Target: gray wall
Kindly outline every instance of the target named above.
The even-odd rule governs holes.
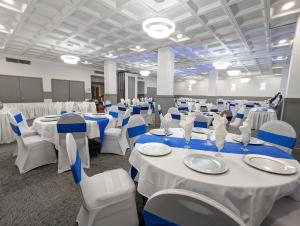
[[[135,77],[128,77],[128,98],[130,99],[135,98]]]

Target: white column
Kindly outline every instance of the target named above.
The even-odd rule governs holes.
[[[217,86],[218,76],[218,72],[215,70],[211,70],[213,71],[209,71],[208,86],[208,96],[217,96]]]
[[[116,75],[116,62],[112,61],[113,60],[109,60],[104,62],[104,79],[105,93],[108,94],[117,94],[117,90]]]
[[[284,65],[282,72],[282,75],[280,87],[280,91],[284,98],[285,96],[286,90],[288,78],[289,72],[289,64],[285,65]]]
[[[158,61],[157,82],[157,95],[172,95],[173,97],[174,81],[174,53],[173,53],[171,48],[169,47],[166,47],[158,49]]]
[[[287,85],[285,94],[285,98],[300,98],[299,84],[300,84],[300,57],[300,15],[299,15],[297,23],[295,35],[293,41],[293,45],[290,63]]]

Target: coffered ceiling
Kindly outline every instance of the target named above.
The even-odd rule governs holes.
[[[232,63],[231,69],[240,69],[244,75],[280,75],[282,69],[288,61],[291,51],[296,21],[300,7],[300,0],[295,0],[295,6],[288,10],[282,10],[282,6],[289,1],[285,0],[0,0],[0,53],[52,61],[61,61],[60,56],[64,54],[71,54],[79,56],[82,61],[93,63],[85,66],[101,69],[109,54],[115,56],[120,69],[135,71],[149,69],[155,72],[157,64],[157,48],[165,46],[171,46],[175,54],[176,76],[204,76],[212,67],[213,61],[226,60]],[[176,29],[169,39],[157,40],[149,37],[142,29],[142,24],[144,20],[156,16],[165,17],[176,23]],[[279,44],[280,40],[286,40],[286,43]]]

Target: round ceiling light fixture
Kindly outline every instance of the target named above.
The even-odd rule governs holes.
[[[189,85],[192,85],[196,84],[196,80],[189,80]]]
[[[224,70],[228,68],[230,65],[231,67],[231,63],[226,61],[217,61],[219,62],[214,62],[213,65],[215,69],[220,70]]]
[[[77,56],[71,55],[62,55],[60,58],[65,62],[63,63],[70,64],[77,64],[80,60],[81,59]]]
[[[287,40],[285,39],[281,39],[283,40],[278,41],[278,44],[283,44],[287,42]]]
[[[141,72],[140,70],[140,75],[142,76],[146,76],[145,77],[150,75],[151,72],[146,70],[142,70]]]
[[[288,2],[284,4],[283,5],[281,9],[281,10],[285,11],[286,10],[292,9],[290,8],[294,7],[295,3],[294,1],[289,1],[291,2]]]
[[[143,24],[143,30],[151,37],[155,39],[163,39],[169,37],[175,30],[175,23],[172,21],[168,19],[160,17],[153,17],[155,18],[150,18],[144,21]]]

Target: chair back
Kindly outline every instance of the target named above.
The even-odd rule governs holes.
[[[111,101],[110,100],[106,100],[104,106],[106,111],[109,112],[111,107],[112,107]]]
[[[143,134],[147,132],[147,128],[146,124],[144,120],[141,116],[137,115],[132,115],[134,116],[131,116],[128,123],[127,132],[130,143],[131,148],[132,150],[135,141]]]
[[[127,109],[124,103],[119,103],[117,104],[118,110],[118,126],[121,126],[122,124],[123,117]]]
[[[241,123],[245,116],[244,114],[245,110],[245,108],[243,107],[241,108],[240,108],[235,117],[234,121],[230,123],[231,126],[236,127],[236,128],[240,126]]]
[[[85,147],[86,143],[86,136],[87,128],[85,120],[78,114],[72,113],[67,113],[60,117],[60,118],[57,123],[57,131],[59,135],[59,143],[60,147],[64,150],[66,150],[66,135],[67,133],[71,133],[75,139],[76,141],[77,147],[80,151],[81,150]]]
[[[111,115],[115,121],[116,119],[117,121],[118,117],[119,112],[118,114],[119,111],[117,106],[116,105],[112,105],[110,108],[109,113],[108,111],[109,115]]]
[[[145,103],[141,105],[141,107],[140,114],[144,116],[146,116],[148,114],[149,108],[150,107],[149,103]]]
[[[181,101],[181,103],[178,107],[178,111],[181,112],[185,112],[189,111],[188,104],[185,103],[184,105]]]
[[[162,115],[162,109],[160,104],[157,105],[158,110],[158,114],[161,115]]]
[[[170,113],[172,118],[172,120],[179,120],[180,121],[181,120],[181,116],[179,110],[177,108],[173,107],[172,107],[168,109],[168,113]]]
[[[195,115],[194,126],[194,127],[201,128],[208,128],[209,126],[208,120],[209,121],[206,116],[203,115],[199,113]]]
[[[146,226],[163,225],[177,226],[181,225],[196,226],[219,226],[223,225],[238,226],[244,226],[246,225],[240,218],[227,208],[221,204],[201,194],[179,189],[166,189],[158,192],[151,196],[144,208],[144,218]]]
[[[140,115],[141,111],[141,106],[133,106],[132,110],[132,114],[135,115]]]
[[[210,112],[214,112],[215,113],[219,112],[219,110],[217,106],[213,105],[212,107],[211,105]]]
[[[22,136],[22,132],[18,123],[17,122],[16,118],[13,116],[11,112],[7,112],[7,115],[9,120],[10,126],[14,134],[17,139],[21,137]]]
[[[283,150],[288,153],[291,154],[295,146],[296,142],[296,133],[294,129],[291,125],[286,122],[279,120],[273,120],[267,122],[262,125],[258,131],[257,138],[258,138],[272,144],[282,150]]]
[[[60,114],[63,115],[67,113],[67,110],[66,103],[64,102],[61,103]]]

